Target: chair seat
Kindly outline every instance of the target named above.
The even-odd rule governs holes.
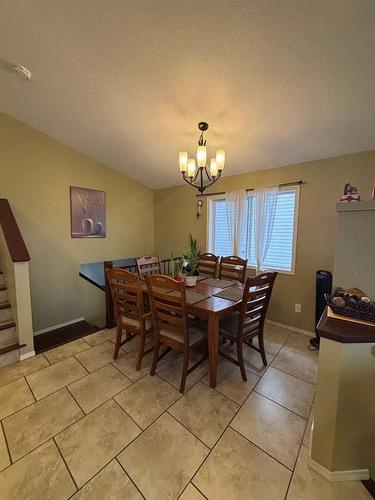
[[[207,336],[207,332],[203,324],[202,326],[194,322],[189,320],[188,323],[189,341],[189,345],[192,346],[198,342],[202,340]],[[164,329],[160,329],[160,334],[165,337],[167,337],[178,342],[183,343],[183,337],[170,331]]]
[[[121,319],[123,326],[131,326],[140,329],[140,320],[133,318],[132,318],[125,316],[121,316]],[[145,321],[145,326],[146,330],[148,330],[152,328],[152,323],[151,319],[146,318]]]
[[[238,335],[238,328],[239,312],[236,312],[231,315],[224,318],[220,321],[220,327],[219,334],[232,338],[236,338]],[[255,336],[258,332],[259,322],[255,322],[247,327],[244,327],[244,334],[243,332],[244,337],[250,337]]]

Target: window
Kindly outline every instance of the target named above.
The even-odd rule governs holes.
[[[296,248],[297,226],[299,194],[299,186],[280,189],[277,196],[276,211],[270,246],[269,246],[264,263],[266,268],[287,273],[294,274],[294,269]],[[226,206],[226,200],[219,196],[209,199],[208,209],[208,251],[221,256],[232,254],[229,236]],[[254,237],[255,233],[256,207],[256,197],[249,192],[245,202],[245,229],[241,246],[240,256],[248,259],[249,267],[255,267]]]

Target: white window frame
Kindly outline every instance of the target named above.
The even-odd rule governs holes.
[[[297,247],[299,214],[300,194],[300,185],[281,187],[279,191],[295,191],[296,195],[296,198],[294,210],[293,244],[292,253],[292,266],[291,271],[280,270],[278,269],[267,268],[268,271],[275,271],[281,274],[291,275],[295,275]],[[206,244],[207,252],[213,253],[213,245],[215,230],[215,219],[214,213],[215,207],[214,200],[225,200],[225,196],[220,194],[211,196],[208,198],[207,209],[206,232]],[[248,264],[246,268],[255,269],[255,266]],[[210,224],[210,220],[212,220],[212,224]]]

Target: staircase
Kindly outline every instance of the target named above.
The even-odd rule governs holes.
[[[2,367],[18,361],[20,357],[19,350],[22,346],[18,341],[16,325],[12,317],[12,310],[11,305],[8,300],[8,293],[4,278],[4,274],[0,271],[0,368]]]

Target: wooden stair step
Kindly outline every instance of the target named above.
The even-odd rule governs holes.
[[[9,328],[15,327],[17,325],[11,320],[7,320],[0,322],[0,331],[5,330]]]
[[[7,301],[4,301],[0,302],[0,310],[11,308],[11,304]]]
[[[26,344],[24,344],[14,343],[2,348],[0,348],[0,355],[6,353],[19,349],[26,346]]]
[[[8,289],[7,288],[5,285],[0,285],[0,291],[4,291]]]

